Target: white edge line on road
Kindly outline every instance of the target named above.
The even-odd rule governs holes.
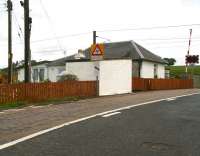
[[[178,98],[167,98],[166,101],[173,101],[177,99]]]
[[[40,108],[44,108],[46,106],[29,106],[34,109]]]
[[[119,114],[122,112],[115,112],[101,116],[105,118],[108,117]]]
[[[24,109],[10,109],[3,111],[4,112],[16,112],[26,110]]]
[[[82,121],[90,119],[95,117],[104,115],[110,113],[116,112],[117,111],[129,109],[140,106],[149,104],[158,102],[166,100],[166,98],[162,99],[146,102],[138,104],[128,106],[104,112],[96,114],[86,117],[78,119],[73,121],[67,122],[65,123],[51,128],[37,132],[33,134],[29,135],[25,137],[23,137],[14,141],[11,141],[11,142],[0,145],[0,150],[4,149],[17,144],[19,143],[30,139],[41,135],[52,131],[58,129],[62,128],[62,127],[77,123]],[[169,98],[176,98],[188,96],[199,94],[200,94],[200,92],[198,92],[196,93],[188,94],[172,97]]]

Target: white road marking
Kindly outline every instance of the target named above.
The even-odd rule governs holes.
[[[44,108],[46,106],[30,106],[30,107],[35,109],[40,108]]]
[[[3,111],[5,112],[16,112],[26,110],[24,109],[9,109],[7,110]]]
[[[38,132],[27,136],[16,140],[2,145],[0,145],[0,150],[4,149],[17,144],[19,143],[30,139],[41,135],[52,131],[58,129],[62,128],[62,127],[77,123],[91,118],[96,117],[96,115],[91,115],[93,116],[90,116],[76,120],[62,124],[48,129],[44,130]]]
[[[178,98],[167,98],[166,101],[173,101],[177,99]]]
[[[86,117],[82,118],[69,122],[67,122],[63,124],[57,126],[44,130],[38,132],[27,136],[16,140],[14,141],[13,141],[0,145],[0,150],[4,149],[17,144],[19,143],[30,139],[41,135],[52,131],[58,129],[62,128],[62,127],[77,123],[83,121],[99,116],[100,116],[110,113],[119,111],[129,109],[140,106],[149,104],[159,102],[166,100],[166,97],[165,99],[161,99],[147,102],[142,103],[128,106],[112,110],[96,114]],[[169,98],[177,98],[182,97],[195,95],[200,94],[200,92],[198,92],[196,93],[188,94],[172,97]]]
[[[4,114],[6,112],[0,112],[0,114]]]
[[[105,118],[108,117],[122,113],[120,112],[115,112],[113,113],[108,114],[101,116]]]

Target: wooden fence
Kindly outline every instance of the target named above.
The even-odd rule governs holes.
[[[178,79],[153,79],[137,78],[133,78],[132,86],[133,90],[139,90],[143,91],[150,90],[162,90],[179,89],[186,89],[193,88],[193,80],[191,79],[186,80]]]
[[[44,100],[60,98],[77,96],[82,97],[96,96],[97,94],[97,86],[96,81],[65,81],[67,82],[47,83],[38,83],[22,84],[4,85],[0,85],[0,104],[5,103],[21,101],[35,102]]]

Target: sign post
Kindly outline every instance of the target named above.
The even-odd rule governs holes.
[[[91,47],[90,52],[91,56],[91,60],[95,61],[99,61],[104,59],[104,45],[102,44],[93,44]],[[99,97],[99,80],[98,75],[99,75],[98,73],[96,77],[97,87],[97,94]],[[99,74],[99,69],[100,71],[99,67],[95,66],[94,69],[95,67],[95,71],[96,69]]]

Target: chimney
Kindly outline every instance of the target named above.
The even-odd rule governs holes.
[[[83,50],[82,49],[78,49],[78,54],[83,54]]]
[[[85,57],[84,53],[82,49],[79,49],[77,54],[75,55],[75,59],[78,59],[85,58]]]

